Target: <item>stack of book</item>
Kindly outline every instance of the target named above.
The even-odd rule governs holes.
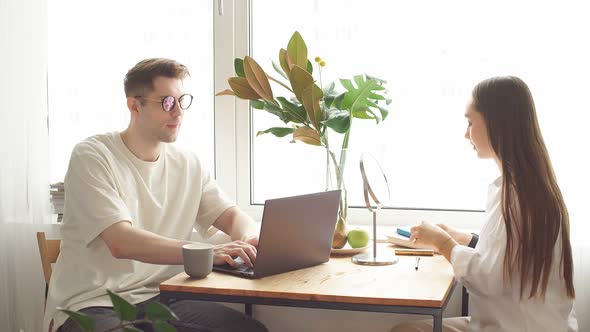
[[[50,200],[52,204],[54,209],[54,213],[57,214],[57,222],[61,222],[63,218],[63,214],[65,197],[64,183],[62,182],[50,184]]]

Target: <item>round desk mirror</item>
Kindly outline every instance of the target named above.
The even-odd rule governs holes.
[[[397,263],[398,259],[394,254],[378,254],[377,249],[376,220],[378,211],[390,201],[390,190],[387,178],[379,162],[371,155],[367,153],[362,153],[360,161],[360,167],[363,183],[363,189],[366,208],[373,214],[373,249],[372,253],[359,254],[352,257],[352,261],[357,264],[378,266],[381,265],[388,265]]]

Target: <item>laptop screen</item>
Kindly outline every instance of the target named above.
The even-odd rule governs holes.
[[[317,265],[329,260],[334,229],[337,219],[340,195],[340,190],[336,190],[268,200],[265,203],[260,235],[258,250],[254,271],[254,277],[261,277]],[[220,270],[218,266],[213,268]],[[238,275],[243,273],[236,271]],[[224,268],[224,273],[228,269]]]

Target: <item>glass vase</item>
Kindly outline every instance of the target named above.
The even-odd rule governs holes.
[[[339,249],[345,246],[347,241],[347,233],[346,224],[348,208],[347,192],[344,179],[344,174],[346,163],[347,149],[334,149],[326,148],[326,190],[341,190],[341,193],[339,205],[338,220],[337,219],[332,246],[334,248]]]

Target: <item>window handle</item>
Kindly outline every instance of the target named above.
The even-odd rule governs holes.
[[[218,16],[223,16],[223,0],[218,0]]]

